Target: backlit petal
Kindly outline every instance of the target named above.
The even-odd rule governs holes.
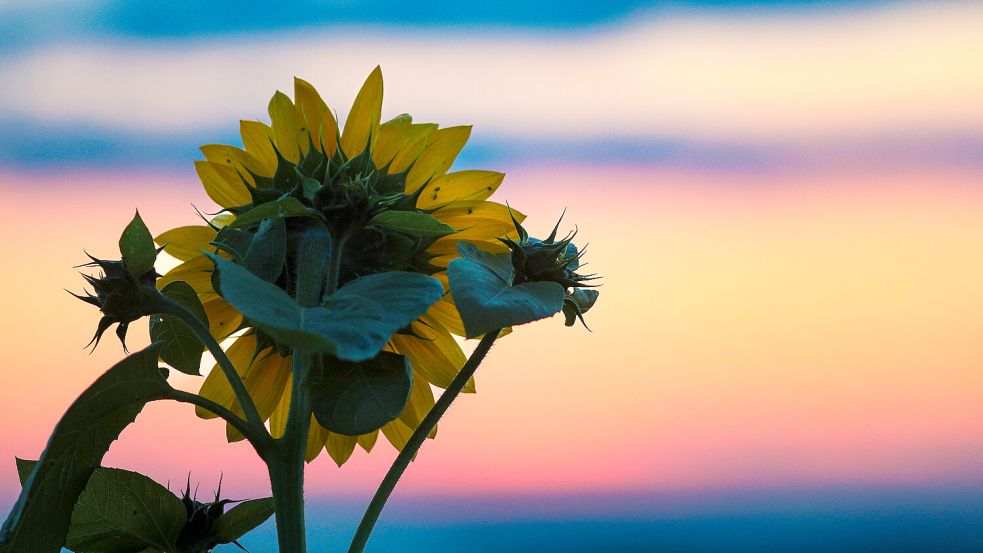
[[[371,138],[376,135],[380,124],[383,93],[383,82],[381,68],[377,66],[365,81],[356,98],[345,122],[341,140],[341,146],[343,151],[350,159],[363,152],[368,145]]]
[[[154,240],[159,246],[163,246],[166,253],[181,261],[187,261],[193,258],[202,256],[202,251],[210,251],[215,249],[208,244],[215,239],[217,232],[206,224],[199,226],[187,226],[171,229],[157,236]]]
[[[432,178],[443,175],[451,166],[469,138],[471,131],[471,126],[457,126],[436,130],[428,136],[426,147],[408,173],[406,183],[406,194],[415,192]]]
[[[499,172],[475,170],[469,170],[445,174],[427,184],[417,203],[418,208],[428,210],[445,206],[451,202],[466,200],[485,200],[493,194],[501,184],[505,175]]]

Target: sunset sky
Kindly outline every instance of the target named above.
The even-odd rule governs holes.
[[[493,169],[509,174],[495,198],[524,210],[533,233],[547,233],[563,209],[590,247],[590,268],[604,275],[601,298],[587,319],[593,331],[564,327],[559,317],[520,327],[495,347],[478,374],[478,394],[461,397],[399,485],[390,522],[400,528],[433,525],[444,528],[427,542],[452,549],[466,543],[447,528],[506,520],[628,520],[649,523],[707,516],[743,497],[758,498],[755,509],[860,508],[853,502],[874,492],[885,494],[877,509],[903,504],[913,512],[983,509],[983,32],[983,4],[972,2],[679,1],[649,6],[641,2],[493,2],[466,9],[444,0],[422,10],[386,0],[304,1],[275,8],[176,1],[159,6],[109,1],[36,3],[0,1],[0,298],[4,368],[0,369],[0,502],[4,512],[19,490],[12,457],[37,457],[62,412],[80,391],[123,355],[113,337],[90,355],[82,348],[94,331],[98,313],[65,293],[84,284],[72,267],[84,261],[83,249],[103,258],[115,255],[118,235],[137,207],[153,233],[198,221],[192,206],[215,211],[194,173],[201,143],[238,143],[238,119],[268,120],[266,103],[276,89],[290,92],[295,74],[313,83],[343,119],[365,75],[380,64],[385,78],[384,119],[405,112],[446,125],[474,123],[472,138],[455,167]],[[142,471],[162,482],[194,478],[209,490],[223,473],[227,494],[244,498],[269,493],[265,470],[246,444],[226,444],[222,423],[198,420],[186,405],[151,404],[113,447],[105,464]],[[340,470],[324,455],[307,470],[314,530],[351,533],[329,514],[353,522],[396,453],[382,442],[370,456],[360,451]],[[611,543],[602,530],[581,529],[583,543]],[[172,384],[197,391],[201,378],[173,375]],[[130,331],[131,349],[148,343],[144,324]],[[925,540],[952,527],[925,523]],[[678,543],[648,527],[662,543]]]

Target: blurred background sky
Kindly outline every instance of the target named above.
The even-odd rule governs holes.
[[[455,167],[495,169],[509,174],[497,196],[527,213],[532,231],[547,232],[564,206],[591,247],[588,262],[605,276],[601,299],[588,318],[594,333],[551,320],[520,328],[496,347],[478,375],[478,395],[462,397],[405,476],[368,550],[377,551],[979,551],[983,544],[983,3],[959,2],[681,0],[672,2],[395,2],[388,0],[314,0],[291,2],[161,2],[0,0],[0,302],[3,360],[0,383],[0,505],[5,512],[18,490],[12,457],[37,457],[56,421],[77,393],[123,354],[109,339],[91,356],[81,349],[95,329],[98,314],[62,291],[83,284],[71,267],[85,260],[81,250],[112,257],[119,234],[137,206],[153,232],[198,221],[191,204],[213,210],[192,169],[201,143],[238,143],[238,119],[267,119],[266,103],[277,88],[290,94],[295,74],[311,82],[343,118],[364,78],[379,63],[385,76],[384,119],[404,112],[445,125],[475,123],[472,139]],[[191,476],[209,490],[224,470],[226,492],[244,498],[269,492],[265,472],[245,444],[226,445],[223,424],[197,420],[186,406],[150,405],[110,452],[105,463],[146,473],[163,482]],[[308,468],[312,552],[340,550],[395,452],[382,443],[370,456],[360,451],[340,470],[324,455]],[[243,540],[256,553],[275,549],[270,526]],[[199,379],[174,375],[175,384],[196,391]],[[146,343],[145,329],[131,331],[131,348]]]

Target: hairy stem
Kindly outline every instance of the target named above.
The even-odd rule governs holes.
[[[469,359],[420,424],[394,462],[381,483],[363,516],[349,549],[349,553],[361,553],[364,549],[371,533],[387,501],[404,472],[438,422],[472,377],[497,338],[500,330],[494,330],[483,337]]]
[[[338,288],[343,251],[349,235],[344,234],[342,235],[333,237],[330,259],[330,264],[328,269],[327,280],[325,291],[325,297],[335,293]]]
[[[210,332],[207,326],[194,314],[182,306],[161,295],[157,298],[160,303],[160,311],[179,318],[192,330],[213,356],[229,382],[235,396],[245,415],[246,422],[252,427],[266,434],[265,425],[259,415],[255,405],[240,376],[227,356]]]

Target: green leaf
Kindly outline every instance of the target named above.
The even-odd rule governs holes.
[[[347,362],[327,357],[323,359],[324,366],[312,380],[313,413],[319,424],[331,431],[344,435],[355,436],[372,432],[398,417],[409,400],[413,382],[413,372],[409,359],[401,355],[383,351],[373,358],[362,362]]]
[[[129,356],[102,375],[72,404],[57,425],[37,465],[25,482],[20,494],[0,532],[0,544],[8,544],[11,551],[37,553],[58,553],[65,542],[76,501],[112,443],[127,425],[133,422],[146,403],[164,398],[170,389],[157,363],[158,355],[157,347],[153,345]]]
[[[124,230],[119,241],[119,246],[122,258],[129,274],[134,278],[138,278],[153,268],[156,257],[156,250],[152,236],[137,211],[134,217]]]
[[[414,211],[401,211],[392,210],[381,212],[370,220],[369,224],[392,230],[413,236],[428,237],[443,237],[456,232],[453,228],[428,214]]]
[[[232,543],[267,520],[274,514],[274,504],[272,498],[258,499],[243,501],[223,514],[216,522],[212,530],[212,534],[218,543],[223,544]]]
[[[279,342],[314,353],[326,353],[348,361],[360,361],[372,358],[385,346],[392,334],[424,313],[444,293],[440,282],[426,275],[404,272],[389,272],[366,276],[350,282],[329,298],[326,307],[302,307],[282,289],[259,278],[241,266],[208,253],[216,264],[219,290],[223,298],[235,307],[256,326]]]
[[[264,280],[271,282],[275,282],[283,270],[286,256],[286,242],[287,232],[283,217],[272,217],[263,220],[260,224],[259,228],[252,240],[244,259],[244,264],[247,269]]]
[[[191,375],[200,375],[201,357],[205,347],[190,328],[177,317],[170,315],[155,314],[151,316],[149,326],[151,341],[160,344],[160,358],[166,363],[183,373]],[[207,315],[194,289],[184,281],[174,281],[160,291],[163,295],[189,310],[205,325],[209,324]]]
[[[329,298],[324,318],[317,321],[317,328],[334,339],[338,345],[334,356],[350,361],[360,361],[372,358],[384,347],[395,332],[408,325],[428,310],[430,306],[443,296],[445,290],[438,280],[422,274],[399,271],[390,271],[362,277],[347,283]]]
[[[320,217],[320,214],[312,208],[306,206],[295,197],[285,195],[279,199],[261,204],[239,215],[229,226],[234,229],[239,228],[243,228],[257,222],[267,218],[280,216],[287,217],[298,217],[305,216]]]
[[[451,262],[448,271],[451,292],[465,327],[467,337],[474,338],[504,327],[527,323],[551,316],[562,309],[565,292],[563,285],[553,282],[528,282],[512,286],[509,279],[505,279],[496,268],[498,264],[487,265],[475,258],[461,257]],[[466,255],[467,248],[462,243],[458,248],[462,255]]]
[[[71,523],[66,542],[66,547],[75,551],[97,551],[101,553],[132,553],[144,551],[148,546],[166,550],[173,547],[187,518],[184,506],[174,494],[150,478],[135,472],[113,468],[100,467],[95,469],[85,489],[79,497],[71,517]],[[17,468],[22,485],[37,462],[17,459]]]
[[[245,258],[251,245],[254,233],[246,230],[237,229],[226,226],[219,230],[214,240],[209,243],[220,250],[231,254],[235,259],[240,264],[245,262]]]
[[[462,257],[473,260],[485,266],[490,269],[503,280],[510,284],[514,281],[514,269],[510,254],[496,254],[487,252],[470,243],[461,241],[458,245],[457,248]]]

